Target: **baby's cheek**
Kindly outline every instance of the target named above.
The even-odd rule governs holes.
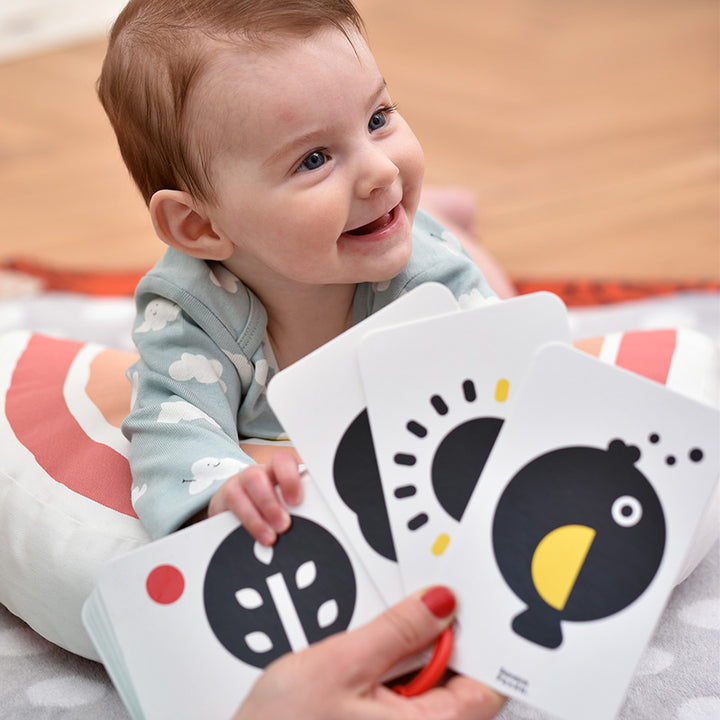
[[[418,207],[425,169],[425,160],[422,148],[418,140],[408,128],[407,136],[400,149],[399,158],[396,163],[399,167],[403,183],[404,197],[404,206],[411,222]]]

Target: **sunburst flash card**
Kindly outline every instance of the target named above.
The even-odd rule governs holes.
[[[565,305],[553,294],[537,293],[444,317],[424,320],[369,334],[359,347],[358,357],[383,487],[405,592],[410,592],[433,581],[448,547],[453,544],[468,502],[500,430],[511,409],[516,392],[538,347],[549,341],[571,342]]]
[[[717,410],[679,395],[643,377],[609,365],[561,344],[540,349],[466,510],[467,520],[448,549],[442,577],[459,595],[459,629],[452,664],[455,669],[566,720],[609,720],[617,715],[635,667],[674,586],[695,531],[720,474],[720,415]]]
[[[148,545],[107,566],[83,610],[83,620],[133,720],[198,720],[226,720],[232,716],[246,693],[268,664],[287,652],[301,650],[312,642],[367,622],[384,610],[385,604],[311,480],[306,477],[304,502],[293,510],[292,528],[271,547],[259,546],[230,513],[224,513]]]
[[[390,604],[403,597],[402,587],[366,410],[366,405],[356,359],[357,345],[369,331],[437,315],[460,312],[457,302],[449,289],[437,283],[428,283],[420,286],[276,375],[268,385],[268,401],[326,500],[340,522],[385,599]]]

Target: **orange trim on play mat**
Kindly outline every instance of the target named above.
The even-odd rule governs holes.
[[[92,295],[132,295],[139,281],[146,271],[104,271],[62,270],[29,260],[18,259],[0,263],[0,269],[13,270],[33,276],[41,280],[46,291],[54,291],[71,292]]]
[[[569,280],[542,278],[512,278],[519,295],[542,291],[552,292],[561,298],[567,306],[588,306],[614,303],[676,293],[682,291],[701,291],[720,292],[720,281],[711,280],[669,281],[635,281],[592,279]],[[15,270],[39,278],[43,283],[45,290],[70,292],[92,295],[132,295],[137,284],[147,270],[107,271],[63,270],[27,259],[21,258],[0,263],[0,269]]]
[[[568,280],[541,279],[513,279],[518,295],[541,291],[552,292],[561,298],[567,306],[592,306],[637,300],[688,291],[720,292],[720,281],[708,280],[674,281],[643,281],[590,279]]]

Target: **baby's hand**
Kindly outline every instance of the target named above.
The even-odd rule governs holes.
[[[226,510],[232,511],[251,535],[263,545],[273,545],[278,535],[289,529],[291,522],[290,515],[278,496],[275,486],[280,488],[284,501],[289,505],[298,505],[302,499],[302,484],[297,459],[290,452],[281,452],[273,456],[268,464],[251,466],[227,480],[212,498],[208,508],[208,516],[210,517]]]

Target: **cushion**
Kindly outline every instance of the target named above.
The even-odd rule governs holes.
[[[72,652],[93,659],[100,659],[81,622],[81,608],[102,566],[150,541],[131,505],[131,474],[127,458],[129,445],[119,428],[130,407],[131,387],[124,372],[137,358],[136,354],[91,344],[18,331],[0,335],[0,558],[0,602],[47,639]],[[257,462],[265,462],[281,443],[249,439],[241,445]]]
[[[17,331],[0,335],[0,565],[0,602],[49,640],[70,651],[92,659],[99,658],[81,623],[81,609],[102,566],[151,540],[132,510],[128,444],[118,428],[130,405],[131,388],[124,370],[135,361],[137,355],[97,345]],[[717,346],[707,337],[691,330],[630,332],[580,341],[576,345],[604,360],[645,375],[701,402],[718,405],[720,362]],[[720,497],[716,492],[679,582],[695,568],[719,533],[715,517],[720,509]],[[259,462],[264,462],[279,444],[252,439],[243,442],[244,449]]]
[[[123,371],[135,358],[130,354],[96,345],[56,339],[17,330],[0,337],[0,579],[0,601],[44,637],[72,652],[97,660],[97,654],[82,625],[79,611],[100,569],[110,560],[150,541],[131,507],[130,497],[131,479],[127,456],[128,444],[118,427],[129,406],[129,386]]]

